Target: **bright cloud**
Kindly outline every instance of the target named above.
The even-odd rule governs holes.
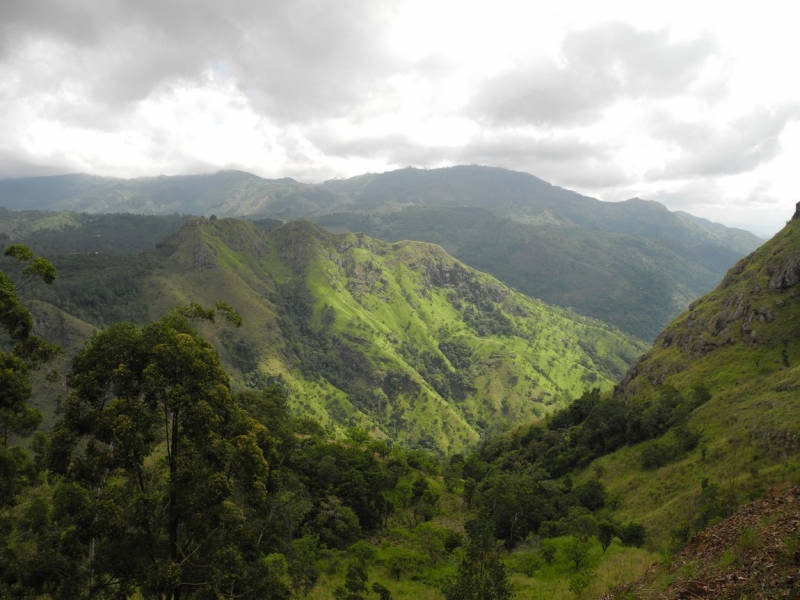
[[[561,186],[611,201],[640,196],[725,223],[769,234],[780,227],[796,202],[800,156],[800,86],[793,74],[800,47],[786,2],[703,2],[676,0],[662,6],[626,0],[599,3],[577,0],[546,4],[527,0],[267,1],[172,1],[7,0],[0,4],[0,178],[76,171],[115,176],[171,174],[239,168],[267,177],[291,176],[309,182],[407,166],[433,167],[472,162],[523,170]]]

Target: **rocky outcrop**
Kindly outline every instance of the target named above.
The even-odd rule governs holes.
[[[770,278],[768,282],[768,290],[772,292],[778,292],[789,288],[797,284],[800,279],[800,251],[794,254],[785,258],[777,264],[771,262],[767,267],[767,274]]]
[[[211,269],[217,267],[219,264],[211,250],[206,245],[202,244],[195,247],[193,253],[194,267],[199,270]]]

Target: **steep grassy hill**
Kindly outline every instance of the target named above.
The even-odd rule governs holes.
[[[227,302],[240,311],[247,325],[241,332],[215,332],[224,357],[244,381],[256,386],[270,377],[281,376],[293,389],[298,408],[327,425],[367,425],[376,435],[443,450],[465,448],[482,433],[498,432],[501,427],[533,418],[567,402],[589,384],[610,384],[641,348],[630,339],[600,323],[534,301],[455,261],[438,246],[409,242],[390,244],[355,234],[331,234],[308,222],[293,222],[266,233],[243,221],[193,219],[165,245],[166,259],[143,280],[152,318],[176,302]]]
[[[221,328],[207,330],[235,378],[243,385],[259,387],[278,379],[291,388],[296,411],[313,417],[331,429],[360,425],[378,436],[446,451],[462,450],[482,436],[536,417],[568,403],[589,385],[610,386],[644,348],[639,343],[597,321],[533,301],[453,259],[438,246],[412,242],[391,244],[355,234],[332,234],[309,222],[292,222],[267,233],[247,221],[196,218],[190,221],[155,253],[123,257],[74,255],[55,259],[61,276],[53,289],[40,289],[38,297],[99,325],[122,319],[153,320],[178,303],[229,303],[241,313],[246,325],[240,331]]]
[[[735,251],[710,242],[692,245],[681,241],[619,233],[583,227],[554,215],[553,222],[530,224],[499,216],[484,208],[407,207],[399,211],[386,214],[360,213],[337,213],[313,218],[316,222],[333,231],[361,231],[371,236],[390,241],[413,239],[440,244],[450,253],[474,268],[490,273],[505,283],[530,296],[603,320],[643,339],[652,339],[683,307],[718,283],[728,266],[742,255]]]
[[[634,403],[660,395],[671,386],[684,393],[700,383],[711,392],[711,400],[692,412],[688,425],[702,435],[698,447],[675,461],[653,470],[642,469],[643,446],[629,447],[598,461],[608,490],[622,499],[623,513],[646,519],[659,532],[667,534],[683,521],[690,523],[708,501],[708,484],[713,483],[719,490],[719,501],[733,507],[778,481],[796,479],[800,462],[800,285],[800,210],[785,228],[759,249],[734,265],[716,289],[695,302],[659,335],[654,346],[635,363],[616,388],[615,397]]]

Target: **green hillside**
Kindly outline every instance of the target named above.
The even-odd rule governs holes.
[[[57,429],[49,439],[37,433],[28,465],[17,447],[2,446],[0,456],[14,477],[2,490],[4,538],[0,585],[9,590],[88,589],[95,585],[117,586],[122,597],[190,585],[249,593],[242,582],[253,581],[265,598],[279,589],[314,598],[341,597],[349,585],[359,597],[460,599],[478,580],[494,589],[488,597],[563,598],[598,594],[641,573],[659,556],[667,566],[644,583],[651,598],[691,580],[695,572],[738,573],[761,546],[755,531],[776,531],[768,546],[787,573],[797,535],[756,515],[720,524],[727,545],[708,566],[695,559],[670,570],[671,556],[700,529],[718,522],[777,483],[796,481],[800,459],[800,341],[797,287],[800,277],[800,211],[781,233],[730,269],[718,288],[692,304],[629,369],[625,364],[641,349],[601,323],[529,299],[450,257],[440,246],[416,242],[385,243],[360,234],[332,234],[309,222],[293,222],[268,231],[237,219],[193,218],[152,254],[62,256],[59,281],[51,290],[29,289],[52,304],[31,302],[41,334],[76,345],[89,331],[79,317],[107,324],[127,312],[149,326],[111,326],[78,355]],[[207,314],[199,308],[161,318],[175,304],[222,302],[237,308],[245,322],[241,329],[213,321],[190,326],[187,315]],[[193,549],[205,560],[176,568],[164,534],[191,545],[197,534],[206,540]],[[168,420],[177,423],[179,409],[161,410],[168,400],[188,412],[172,430],[186,447],[185,464],[170,460]],[[173,489],[192,510],[179,528],[169,528]],[[105,579],[59,577],[62,568],[84,573],[88,565]],[[215,354],[202,338],[212,340],[234,382],[233,395]],[[402,445],[426,447],[448,454],[440,460]],[[750,522],[749,531],[733,532],[735,522]],[[97,543],[102,551],[98,560],[86,552]],[[47,376],[47,384],[63,387],[64,379]],[[220,579],[205,580],[209,564]],[[478,575],[484,566],[491,575],[488,583]]]
[[[313,217],[315,221],[335,231],[359,231],[391,242],[409,238],[441,244],[458,259],[531,296],[595,317],[648,341],[653,339],[688,302],[715,287],[729,265],[764,242],[753,234],[670,211],[661,204],[636,198],[621,202],[604,202],[552,185],[529,174],[489,167],[458,166],[427,170],[410,168],[326,183],[325,188],[349,200],[345,209]]]
[[[742,255],[737,252],[710,242],[694,245],[682,241],[633,235],[583,227],[553,214],[551,222],[532,224],[498,216],[485,208],[408,207],[388,214],[359,213],[337,213],[313,218],[316,222],[333,231],[361,231],[371,236],[390,241],[413,239],[440,244],[455,257],[475,268],[489,273],[523,293],[607,322],[642,339],[651,340],[686,305],[718,283],[728,266]]]
[[[269,180],[235,170],[212,174],[123,180],[75,175],[0,181],[0,206],[18,209],[151,214],[173,219],[182,214],[290,219],[311,218],[333,231],[359,232],[388,241],[415,240],[439,244],[462,261],[531,296],[602,320],[642,339],[651,340],[689,301],[714,288],[729,265],[764,241],[746,231],[728,228],[687,214],[670,212],[661,204],[635,198],[624,202],[604,202],[552,185],[529,174],[496,168],[472,165],[428,170],[410,168],[311,185],[288,179]],[[40,232],[29,244],[56,250],[71,244],[103,252],[114,236],[75,214],[42,218],[35,226],[42,229],[60,228],[64,235]],[[120,214],[112,231],[137,230],[135,223],[123,228]]]
[[[524,428],[481,445],[474,458],[492,466],[478,478],[478,490],[491,491],[493,470],[510,473],[536,471],[555,477],[570,477],[582,485],[597,480],[616,501],[615,519],[643,521],[650,530],[653,543],[678,548],[693,531],[729,514],[746,501],[757,497],[772,485],[796,479],[800,462],[800,306],[796,285],[800,279],[800,218],[795,218],[774,238],[730,269],[718,288],[699,299],[659,335],[653,348],[641,356],[606,398],[588,393],[544,424]]]
[[[653,572],[635,588],[620,587],[618,597],[636,596],[657,597],[669,587],[687,590],[695,572],[714,572],[720,581],[747,561],[757,561],[761,548],[756,532],[769,526],[748,508],[743,517],[737,510],[768,492],[772,499],[783,486],[797,484],[800,467],[800,312],[796,285],[800,282],[800,207],[793,220],[774,238],[730,269],[718,288],[695,302],[658,337],[655,346],[637,360],[610,394],[588,391],[566,408],[538,422],[485,441],[460,464],[465,503],[492,516],[495,536],[511,550],[505,564],[522,564],[533,549],[536,554],[520,597],[559,596],[581,584],[597,595],[621,580],[643,576],[646,565],[626,553],[627,567],[605,552],[606,544],[636,545],[632,537],[660,556],[665,568]],[[712,562],[704,554],[705,546],[695,538],[692,563],[672,563],[672,557],[700,531],[735,514],[719,529],[731,538],[732,524],[749,520],[757,523],[730,539]],[[797,547],[797,527],[780,526],[770,545],[772,556],[792,556]],[[576,552],[572,569],[563,569],[556,578],[545,564],[545,549],[558,546],[563,558]],[[577,538],[589,539],[597,556],[579,569]],[[578,500],[583,508],[564,508],[564,499]],[[715,528],[704,539],[717,539]]]
[[[378,437],[446,452],[463,450],[479,439],[564,406],[587,386],[610,387],[643,349],[639,343],[601,323],[533,300],[454,260],[439,246],[413,242],[391,244],[355,234],[332,234],[309,222],[293,222],[266,233],[245,220],[193,218],[155,253],[117,257],[72,255],[54,259],[61,275],[52,289],[40,289],[37,296],[81,318],[101,325],[123,320],[142,322],[158,318],[175,304],[227,302],[240,312],[246,325],[241,331],[207,331],[239,385],[258,388],[280,379],[290,390],[295,412],[313,417],[332,432],[359,425]]]
[[[690,425],[703,433],[698,450],[654,472],[630,469],[631,463],[637,461],[642,448],[630,448],[600,461],[607,471],[609,489],[625,498],[626,511],[644,514],[660,531],[668,531],[703,503],[701,480],[707,479],[717,484],[732,503],[737,503],[776,482],[796,478],[800,461],[800,305],[797,284],[800,279],[800,220],[796,214],[786,227],[763,246],[731,267],[719,287],[695,302],[658,336],[653,347],[634,364],[615,390],[616,397],[630,401],[655,396],[669,385],[684,391],[699,383],[707,387],[713,399],[691,414]]]
[[[225,301],[239,310],[247,325],[241,333],[218,339],[223,359],[234,367],[241,380],[256,385],[266,377],[281,376],[293,388],[298,410],[314,416],[327,426],[364,426],[380,437],[447,451],[465,448],[479,437],[543,414],[567,402],[587,384],[609,385],[639,350],[639,346],[600,323],[552,308],[508,290],[494,279],[459,264],[437,246],[417,243],[390,244],[355,234],[333,235],[310,223],[295,221],[266,234],[244,221],[198,219],[190,222],[164,247],[170,254],[145,280],[152,317],[178,301]]]

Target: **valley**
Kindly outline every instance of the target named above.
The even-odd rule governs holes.
[[[4,593],[54,598],[87,595],[202,597],[204,592],[267,598],[526,598],[635,597],[724,587],[721,578],[756,562],[764,547],[745,538],[744,529],[771,532],[768,552],[777,562],[760,576],[779,582],[750,594],[766,599],[796,592],[792,553],[800,538],[796,525],[770,529],[770,519],[790,521],[800,463],[800,216],[760,247],[748,236],[636,199],[610,207],[529,176],[496,169],[466,167],[427,171],[411,169],[312,186],[237,174],[118,182],[91,178],[39,181],[31,188],[49,203],[1,213],[3,244],[24,243],[57,268],[53,284],[23,278],[13,257],[3,259],[0,272],[17,274],[3,284],[3,359],[34,385],[24,404],[42,413],[41,431],[28,438],[13,436],[20,404],[2,406],[11,434],[3,448],[1,580]],[[152,211],[168,195],[176,212],[201,198],[207,217],[45,212],[40,209]],[[38,334],[65,351],[39,370],[26,349]],[[17,294],[36,326],[23,335],[8,327],[18,316]],[[724,537],[727,554],[704,551],[705,536]],[[0,184],[1,198],[24,188]],[[248,220],[223,216],[253,210]],[[770,499],[737,512],[766,493]]]
[[[61,249],[57,231],[70,230],[70,236],[83,235],[83,248],[107,252],[111,246],[102,237],[91,240],[92,227],[113,227],[112,218],[121,226],[125,218],[102,214],[122,212],[151,216],[147,229],[130,221],[123,229],[138,232],[139,250],[177,230],[187,215],[262,219],[271,228],[276,220],[310,219],[335,232],[349,231],[392,242],[410,240],[437,243],[456,258],[527,295],[603,321],[649,342],[693,299],[714,288],[731,264],[764,242],[751,233],[718,225],[680,212],[669,212],[663,205],[634,198],[621,203],[602,202],[550,184],[527,173],[473,165],[438,169],[405,169],[310,185],[288,179],[266,180],[247,173],[229,171],[206,175],[119,180],[76,175],[0,181],[0,206],[29,212],[14,214],[1,229]],[[90,219],[71,213],[35,215],[35,211],[82,211],[96,214]],[[134,247],[120,243],[117,251]]]

